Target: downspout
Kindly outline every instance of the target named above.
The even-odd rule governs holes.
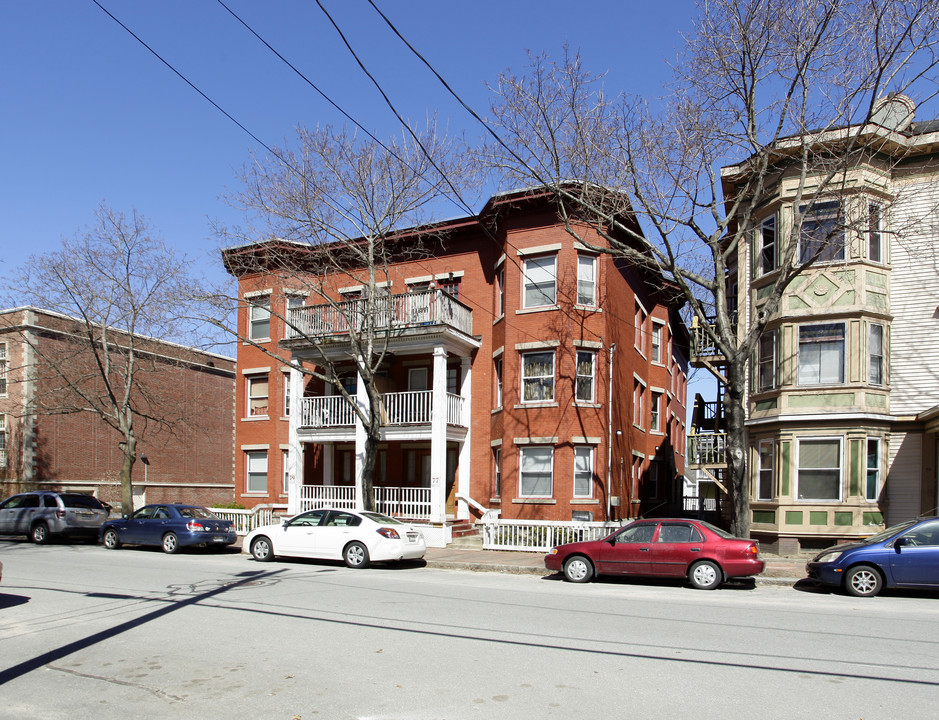
[[[608,432],[607,443],[608,447],[607,478],[607,489],[606,496],[607,500],[606,519],[609,522],[611,518],[612,502],[611,504],[612,480],[612,476],[611,472],[612,464],[612,440],[613,436],[612,419],[613,395],[613,354],[617,345],[613,342],[609,348],[609,352],[608,409]]]

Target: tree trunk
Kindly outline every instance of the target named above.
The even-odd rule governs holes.
[[[750,514],[750,492],[747,468],[747,442],[745,422],[746,415],[745,408],[746,396],[745,389],[746,375],[744,361],[733,361],[728,363],[725,369],[727,382],[724,401],[724,408],[726,423],[726,439],[727,483],[732,507],[731,522],[731,531],[740,538],[749,536]]]
[[[133,466],[136,460],[136,439],[132,433],[126,430],[123,441],[120,444],[123,454],[121,472],[121,513],[125,516],[132,514],[133,510],[133,497],[132,474]]]

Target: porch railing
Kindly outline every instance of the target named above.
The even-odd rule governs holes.
[[[376,511],[394,517],[414,519],[429,519],[431,515],[431,497],[429,488],[392,487],[374,487],[374,494]],[[300,490],[300,512],[325,507],[355,510],[355,486],[301,485]]]
[[[245,535],[252,530],[260,526],[279,523],[281,517],[285,516],[287,511],[287,505],[279,504],[265,504],[249,509],[209,508],[212,513],[222,519],[233,521],[237,535]]]
[[[493,550],[508,550],[538,552],[546,552],[556,545],[567,543],[602,539],[624,524],[623,522],[568,522],[509,520],[500,519],[482,524],[483,532],[483,548]]]
[[[437,324],[450,326],[468,335],[472,334],[472,310],[449,294],[439,289],[418,292],[383,296],[369,300],[364,298],[333,303],[293,308],[288,311],[287,338],[316,337],[327,335],[347,334],[353,330],[359,331],[366,330],[382,331]]]
[[[383,425],[430,424],[433,414],[432,391],[407,391],[382,394],[380,411]],[[300,420],[300,427],[311,428],[350,427],[355,424],[355,415],[352,405],[341,395],[302,398]],[[464,417],[464,397],[448,392],[446,402],[447,424],[462,426],[466,425]]]
[[[687,464],[692,465],[726,465],[726,433],[703,433],[687,436]]]

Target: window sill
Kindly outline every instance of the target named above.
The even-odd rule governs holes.
[[[558,402],[535,402],[519,404],[514,405],[514,409],[519,410],[527,409],[546,408],[555,408],[559,407]]]
[[[573,498],[569,501],[571,505],[599,505],[599,500],[595,498]]]
[[[602,408],[602,404],[593,402],[581,401],[574,401],[572,405],[576,407],[595,408]]]
[[[492,415],[503,412],[503,405],[502,407],[501,405],[497,407],[492,409],[491,412]]]
[[[245,417],[241,418],[241,422],[249,422],[266,421],[271,418],[267,415],[259,415],[255,416]]]
[[[515,498],[511,500],[513,504],[531,504],[554,505],[558,502],[554,499],[546,498]]]
[[[498,497],[492,498],[493,497],[489,498],[489,503],[492,504],[497,504],[501,505],[502,500]]]
[[[492,322],[493,326],[503,321],[505,317],[504,313],[496,317]]]
[[[593,313],[602,313],[603,309],[599,306],[574,304],[574,309],[579,311]]]
[[[250,346],[256,344],[264,344],[269,343],[273,340],[269,337],[264,338],[259,338],[255,339],[250,337],[249,340],[241,342],[243,346]]]
[[[542,312],[555,311],[560,309],[559,305],[555,304],[554,305],[542,306],[530,308],[525,308],[514,311],[517,316],[518,315]]]

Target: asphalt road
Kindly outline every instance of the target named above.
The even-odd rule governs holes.
[[[867,599],[783,586],[735,585],[709,592],[668,584],[615,580],[575,586],[550,577],[441,570],[415,565],[354,571],[337,564],[306,561],[259,564],[239,554],[189,552],[171,557],[154,550],[107,551],[94,545],[36,546],[25,542],[0,540],[0,715],[1,719],[168,718],[310,720],[314,718],[722,718],[935,718],[939,701],[939,597],[902,593]]]

